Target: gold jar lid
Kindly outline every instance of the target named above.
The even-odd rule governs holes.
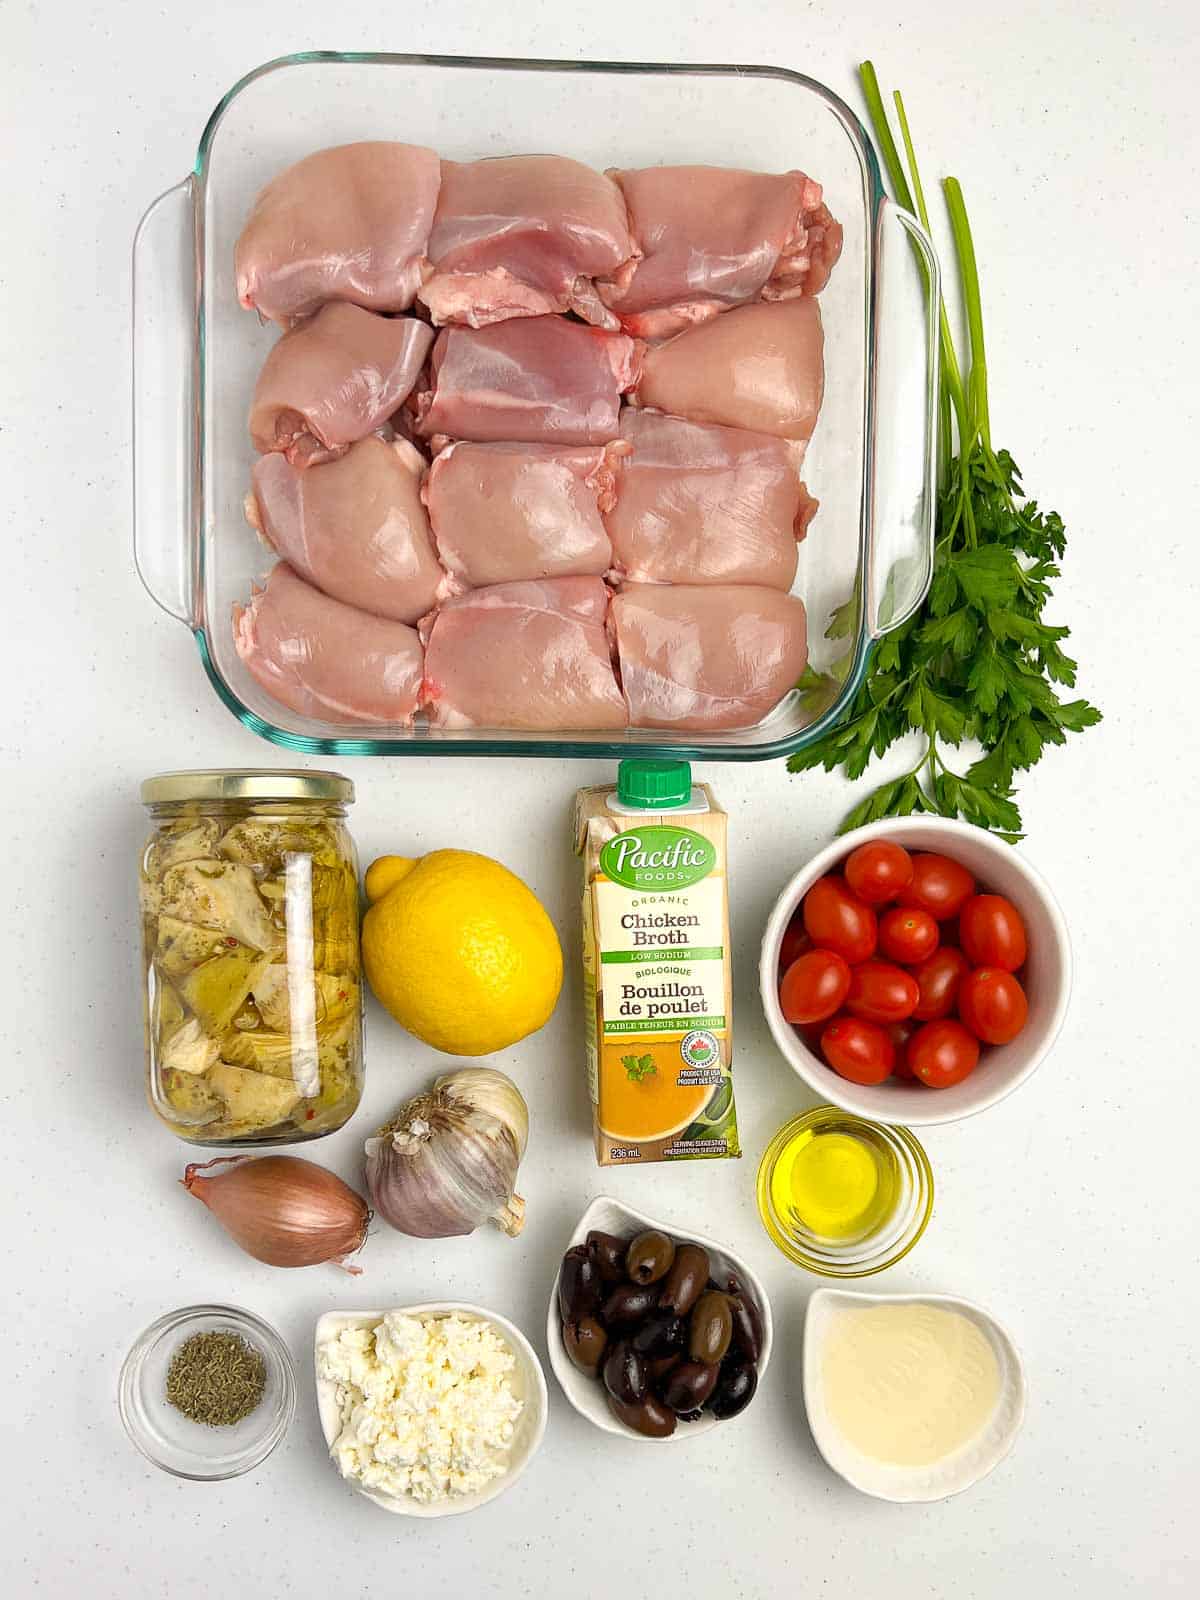
[[[307,800],[351,804],[356,796],[352,780],[333,772],[296,769],[212,769],[165,773],[148,778],[141,786],[141,801],[147,805],[236,800],[269,801]]]

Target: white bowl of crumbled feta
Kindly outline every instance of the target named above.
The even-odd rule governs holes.
[[[448,1302],[424,1304],[385,1312],[327,1313],[318,1319],[315,1336],[316,1389],[320,1422],[333,1461],[345,1478],[382,1509],[407,1516],[438,1517],[474,1510],[512,1486],[539,1448],[546,1428],[548,1401],[545,1378],[537,1356],[522,1332],[506,1319],[475,1305]]]

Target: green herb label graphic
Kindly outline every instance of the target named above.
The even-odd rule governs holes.
[[[649,1054],[637,1056],[631,1054],[621,1057],[622,1063],[629,1078],[636,1082],[641,1082],[657,1071],[653,1057]]]

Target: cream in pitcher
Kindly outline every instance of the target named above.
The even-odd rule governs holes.
[[[575,845],[584,862],[582,922],[587,1060],[598,1162],[602,1165],[740,1155],[732,1083],[732,974],[728,918],[726,818],[706,785],[692,785],[689,764],[681,761],[627,760],[620,764],[616,791],[609,785],[581,790],[576,802]]]

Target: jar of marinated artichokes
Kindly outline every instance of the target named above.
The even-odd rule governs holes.
[[[140,865],[147,1083],[152,1108],[182,1140],[212,1146],[285,1144],[320,1137],[341,1128],[358,1106],[363,1082],[357,859],[344,819],[354,794],[352,782],[331,772],[241,770],[170,773],[148,779],[141,790],[153,822]]]

